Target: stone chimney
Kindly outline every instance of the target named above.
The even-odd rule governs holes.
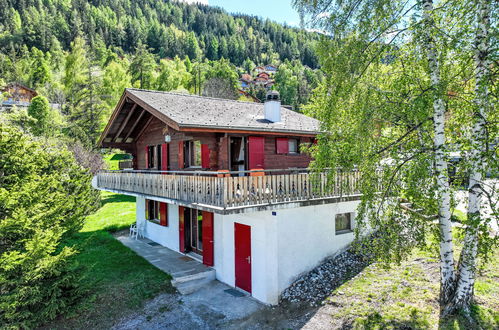
[[[276,91],[269,91],[266,96],[266,99],[264,105],[264,111],[265,119],[272,122],[280,122],[281,120],[281,103],[279,95],[280,94]]]

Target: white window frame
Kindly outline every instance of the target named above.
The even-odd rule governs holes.
[[[354,212],[342,212],[344,213],[339,213],[335,214],[334,219],[335,235],[341,235],[351,233],[353,233],[355,227],[354,222],[355,216]],[[337,230],[336,225],[337,217],[343,215],[348,215],[349,219],[349,227],[351,228],[347,229]]]

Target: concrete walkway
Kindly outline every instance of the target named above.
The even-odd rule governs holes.
[[[174,251],[145,238],[134,239],[125,234],[116,237],[119,241],[158,268],[171,275],[173,279],[177,279],[206,272],[213,272],[213,269],[192,258]]]
[[[155,266],[173,277],[172,283],[182,295],[180,299],[183,303],[178,303],[179,296],[175,294],[161,294],[148,303],[143,309],[124,319],[112,328],[116,329],[187,329],[191,328],[200,329],[217,329],[237,320],[245,319],[267,307],[246,293],[215,280],[215,270],[188,256],[176,252],[155,243],[148,239],[131,239],[126,232],[122,232],[114,237]]]
[[[172,285],[176,287],[179,292],[183,294],[189,294],[194,292],[215,279],[216,273],[214,269],[206,266],[200,262],[188,256],[176,252],[145,238],[134,239],[125,234],[115,237],[121,242],[158,268],[172,276]]]

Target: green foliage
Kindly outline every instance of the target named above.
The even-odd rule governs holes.
[[[474,21],[472,3],[449,3],[446,11],[433,13],[439,31],[445,31],[445,37],[436,39],[441,67],[441,85],[434,87],[430,80],[428,61],[422,52],[425,48],[426,32],[421,21],[404,16],[413,4],[402,1],[377,1],[363,3],[357,7],[355,0],[341,4],[335,1],[328,9],[332,15],[324,19],[324,25],[334,33],[335,38],[324,38],[317,50],[326,78],[316,91],[313,103],[307,108],[307,112],[321,121],[323,130],[314,154],[316,168],[341,168],[348,170],[357,167],[362,174],[360,185],[363,196],[357,219],[358,234],[367,227],[374,228],[379,234],[369,246],[384,262],[400,262],[416,246],[423,247],[440,241],[439,227],[433,224],[439,209],[438,184],[435,175],[435,160],[433,116],[433,101],[437,95],[446,101],[448,142],[445,151],[447,158],[452,151],[465,155],[469,149],[474,105],[473,82],[473,28],[461,24],[463,15]],[[490,251],[490,247],[498,242],[488,234],[489,225],[495,216],[486,217],[481,228],[479,252]],[[489,135],[483,143],[489,145],[498,138],[498,126],[493,123],[495,114],[491,110],[487,128]],[[299,1],[315,16],[328,1],[304,1]],[[402,201],[418,212],[408,212],[401,206]],[[489,154],[482,159],[490,160],[493,169],[493,157]],[[436,240],[428,240],[428,233],[434,233]],[[387,31],[398,31],[388,37],[383,34]],[[466,159],[463,163],[464,170],[469,170]]]
[[[98,195],[90,186],[91,175],[77,164],[71,154],[60,145],[44,144],[31,139],[16,129],[0,124],[0,173],[0,238],[0,293],[0,325],[7,326],[29,328],[54,318],[59,314],[72,308],[82,296],[82,289],[78,284],[79,275],[73,257],[76,252],[72,247],[61,247],[61,240],[75,233],[82,228],[85,216],[95,209]]]
[[[51,121],[51,110],[47,99],[43,96],[37,96],[32,99],[27,111],[28,115],[34,119],[32,127],[32,132],[36,135],[49,135],[48,131]]]
[[[95,213],[87,217],[83,229],[77,234],[65,241],[65,246],[70,247],[79,251],[75,258],[78,263],[82,265],[82,276],[80,281],[89,288],[88,294],[89,298],[79,304],[73,313],[67,314],[48,325],[49,328],[71,328],[76,329],[87,328],[91,329],[109,328],[119,319],[133,311],[149,299],[160,293],[173,293],[174,289],[170,284],[171,277],[148,262],[117,240],[110,232],[129,228],[130,224],[135,222],[135,197],[102,192],[101,208]]]

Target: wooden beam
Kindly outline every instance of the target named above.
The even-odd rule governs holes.
[[[123,141],[125,143],[133,132],[139,122],[143,116],[146,112],[143,108],[142,111],[137,118],[133,124],[131,128],[126,135]]]
[[[112,141],[115,142],[116,142],[117,139],[122,132],[125,127],[133,114],[137,106],[136,102],[132,107],[125,119],[119,128],[117,132]]]
[[[144,109],[148,111],[150,113],[155,116],[169,126],[177,130],[179,130],[179,124],[161,112],[157,110],[150,105],[134,95],[128,92],[127,96],[129,99],[136,103]]]
[[[150,123],[155,117],[154,115],[150,114],[150,116],[146,123],[145,124],[142,128],[138,135],[136,137],[134,141],[135,143],[139,138],[142,134],[143,134],[147,127]]]
[[[97,147],[98,146],[102,145],[103,139],[107,136],[108,132],[120,110],[124,103],[127,101],[126,90],[125,90],[121,97],[108,122],[97,143]]]

